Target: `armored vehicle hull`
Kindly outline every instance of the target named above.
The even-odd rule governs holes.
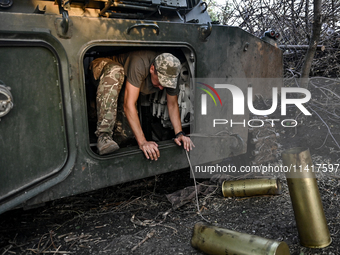
[[[101,156],[97,153],[93,128],[95,117],[94,105],[95,87],[91,81],[88,66],[93,58],[135,50],[165,50],[176,54],[183,64],[180,80],[183,94],[180,104],[183,127],[189,134],[200,117],[201,107],[198,93],[203,91],[196,88],[195,79],[204,78],[217,78],[226,79],[241,78],[247,80],[238,86],[245,93],[251,83],[255,92],[270,97],[272,84],[256,83],[257,78],[282,78],[282,54],[279,49],[238,28],[211,24],[205,10],[205,4],[181,2],[166,5],[162,2],[150,1],[149,6],[138,5],[129,12],[122,11],[112,1],[73,1],[66,5],[59,1],[29,1],[25,0],[0,8],[0,87],[8,92],[0,94],[2,102],[0,128],[0,213],[18,206],[28,206],[105,187],[171,171],[189,166],[185,151],[172,141],[173,133],[166,114],[158,109],[162,109],[161,94],[138,104],[141,122],[145,133],[158,142],[161,156],[157,162],[148,160],[135,144],[133,137],[122,142],[121,149],[112,154]],[[204,147],[210,153],[209,160],[213,161],[247,153],[248,128],[236,126],[229,128],[230,133],[236,134],[238,138],[229,135],[217,140],[198,142],[195,149]],[[220,93],[224,103],[218,111],[208,104],[209,117],[230,119],[232,115],[232,101],[226,90]],[[226,144],[225,149],[214,152],[216,144]],[[248,112],[242,118],[248,121]],[[236,142],[239,146],[229,146]]]

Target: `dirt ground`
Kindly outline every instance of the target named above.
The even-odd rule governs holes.
[[[81,255],[94,254],[204,254],[190,246],[190,242],[195,223],[203,221],[202,217],[198,214],[195,197],[174,210],[166,195],[193,185],[189,169],[183,169],[178,171],[136,181],[72,197],[50,202],[43,206],[29,210],[17,209],[0,215],[0,255],[9,254],[77,254]],[[279,176],[283,186],[282,194],[250,197],[226,198],[222,196],[220,182],[214,183],[207,180],[196,180],[200,183],[204,182],[209,184],[212,192],[199,195],[199,205],[202,216],[213,224],[227,229],[285,242],[289,245],[291,254],[326,254],[331,255],[340,254],[340,168],[338,173],[319,174],[317,179],[332,242],[328,247],[320,249],[305,248],[299,244],[297,228],[286,180],[284,175]],[[271,164],[282,164],[280,154],[283,150],[297,146],[309,147],[314,164],[339,164],[340,150],[329,134],[329,127],[335,139],[340,141],[339,128],[336,121],[326,125],[315,114],[311,117],[298,117],[299,126],[295,128],[277,128],[277,132],[281,135],[279,142],[282,146],[279,150],[276,161]],[[226,179],[249,178],[249,176],[240,177],[225,176]]]

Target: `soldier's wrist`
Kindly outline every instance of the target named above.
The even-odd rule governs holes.
[[[184,137],[186,135],[184,131],[182,131],[178,132],[175,136],[177,138],[178,138],[183,135]]]

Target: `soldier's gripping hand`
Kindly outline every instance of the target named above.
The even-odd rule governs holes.
[[[188,151],[193,149],[193,147],[195,147],[193,143],[190,138],[184,135],[179,135],[181,136],[176,137],[174,140],[177,145],[181,146],[183,144],[184,149]]]
[[[146,141],[139,145],[139,147],[144,153],[147,159],[156,160],[160,157],[160,153],[158,149],[158,144],[156,142],[150,141]]]

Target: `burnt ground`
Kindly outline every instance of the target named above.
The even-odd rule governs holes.
[[[188,168],[178,171],[107,188],[101,190],[50,202],[44,206],[30,210],[16,209],[0,215],[0,255],[9,254],[160,254],[204,254],[190,246],[194,224],[203,220],[197,211],[195,198],[174,210],[166,195],[193,185]],[[333,241],[328,247],[321,249],[308,249],[299,244],[298,233],[285,177],[280,176],[283,187],[282,195],[229,198],[223,198],[219,184],[213,183],[211,193],[199,196],[200,213],[213,224],[232,230],[286,242],[289,246],[291,254],[340,254],[340,173],[328,173],[317,175],[319,188],[330,233]],[[309,147],[314,164],[339,164],[340,150],[331,137],[328,128],[336,140],[340,140],[339,127],[336,121],[324,123],[318,116],[306,117],[297,116],[292,108],[290,115],[297,118],[299,125],[295,128],[276,127],[281,136],[279,142],[282,146],[279,150],[275,164],[282,164],[280,152],[291,147],[300,146]],[[326,120],[325,113],[319,116]],[[230,179],[241,178],[226,176]],[[208,180],[197,180],[201,182]]]

